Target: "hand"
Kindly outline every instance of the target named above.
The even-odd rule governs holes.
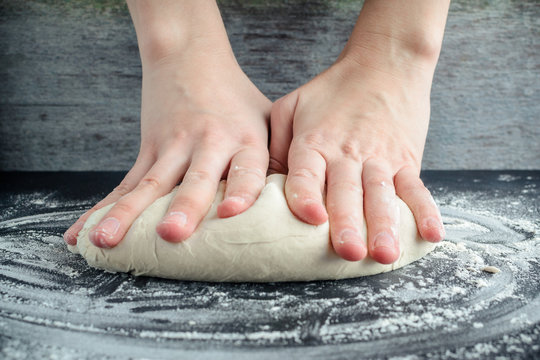
[[[423,68],[422,62],[398,63],[391,66],[377,61],[361,61],[357,58],[342,56],[333,66],[303,86],[274,103],[271,116],[270,168],[288,174],[285,190],[288,203],[293,213],[308,224],[322,224],[329,218],[332,243],[335,250],[342,258],[352,261],[362,260],[368,254],[376,261],[386,264],[396,261],[400,253],[398,237],[399,213],[396,202],[396,194],[408,204],[414,214],[421,236],[428,241],[437,242],[445,236],[439,210],[419,177],[422,155],[429,119],[429,98],[432,70]],[[364,214],[367,222],[368,239],[360,238]],[[326,209],[323,200],[326,194]]]
[[[271,103],[251,82],[237,64],[232,53],[225,52],[219,56],[199,57],[188,55],[164,57],[151,65],[143,66],[142,106],[141,113],[141,145],[139,155],[133,167],[118,186],[105,198],[82,216],[64,234],[67,244],[76,245],[76,236],[89,216],[96,210],[109,204],[117,202],[90,232],[89,237],[94,245],[105,248],[117,246],[137,216],[156,199],[168,193],[182,180],[181,184],[164,218],[156,230],[163,239],[174,242],[181,241],[189,237],[210,208],[220,180],[226,175],[228,179],[225,197],[218,209],[219,216],[226,217],[241,213],[253,204],[265,183],[268,160],[267,140],[268,134],[267,126]]]

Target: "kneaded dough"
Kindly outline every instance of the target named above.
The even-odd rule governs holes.
[[[399,232],[401,255],[395,263],[387,265],[377,263],[369,257],[357,262],[351,262],[341,259],[334,251],[330,242],[328,222],[318,226],[309,225],[299,220],[291,213],[284,195],[285,176],[277,174],[268,177],[266,185],[254,205],[243,213],[223,220],[217,217],[216,210],[223,197],[225,182],[221,183],[213,204],[207,215],[191,237],[180,243],[172,243],[162,240],[155,231],[156,225],[165,214],[176,190],[158,199],[143,212],[132,225],[124,239],[113,249],[103,249],[96,247],[89,241],[88,234],[112,206],[107,206],[93,213],[86,222],[77,239],[77,245],[68,247],[72,252],[81,254],[91,266],[115,272],[129,272],[133,274],[184,280],[225,282],[256,282],[301,281],[350,278],[375,274],[394,270],[421,258],[432,250],[435,245],[420,238],[411,212],[405,203],[398,198],[401,219]],[[366,239],[366,229],[364,225],[362,238]]]

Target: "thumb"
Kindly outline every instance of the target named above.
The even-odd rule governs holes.
[[[270,141],[269,154],[270,152],[269,174],[277,173],[288,174],[288,154],[293,135],[293,123],[294,115],[298,99],[298,89],[291,93],[275,101],[272,105],[270,127]]]

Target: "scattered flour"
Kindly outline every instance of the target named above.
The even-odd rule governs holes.
[[[36,215],[21,217],[15,207],[0,216],[0,248],[4,261],[0,266],[0,333],[16,334],[3,340],[0,357],[15,358],[22,356],[24,348],[44,357],[60,353],[62,358],[73,359],[94,354],[143,358],[172,358],[188,347],[206,351],[210,345],[215,348],[253,349],[280,348],[287,357],[316,355],[324,347],[360,353],[367,357],[383,356],[393,359],[447,358],[452,359],[494,358],[502,352],[512,357],[524,357],[540,350],[540,223],[534,216],[524,217],[520,199],[514,205],[503,198],[493,200],[477,198],[475,194],[438,195],[449,239],[427,257],[398,271],[367,278],[324,282],[280,284],[208,284],[133,277],[90,269],[78,257],[66,252],[60,235],[88,204],[54,204],[55,199],[40,200],[37,194],[18,202],[35,206]],[[518,180],[504,175],[500,180],[504,182]],[[404,341],[410,354],[402,354]],[[500,269],[499,273],[491,274],[485,270]],[[33,333],[33,341],[21,334]],[[159,343],[158,347],[147,347],[153,343]],[[505,211],[498,211],[504,203]]]

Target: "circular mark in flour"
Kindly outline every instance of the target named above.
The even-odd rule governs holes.
[[[410,354],[429,354],[442,357],[441,349],[468,348],[482,356],[498,350],[498,343],[513,341],[513,346],[524,346],[540,337],[535,330],[540,320],[540,292],[539,239],[530,232],[518,231],[509,223],[487,216],[468,213],[452,208],[442,208],[449,239],[425,258],[394,272],[358,279],[304,283],[226,284],[183,282],[108,273],[88,267],[82,258],[67,251],[61,234],[82,212],[69,210],[0,221],[0,329],[11,338],[26,340],[31,333],[34,346],[52,346],[68,354],[73,349],[86,354],[106,354],[111,356],[175,358],[193,351],[214,354],[234,353],[239,358],[252,356],[255,350],[285,356],[323,356],[328,358],[359,354],[365,357],[389,357]],[[496,274],[483,271],[486,266],[494,266],[502,271]]]

